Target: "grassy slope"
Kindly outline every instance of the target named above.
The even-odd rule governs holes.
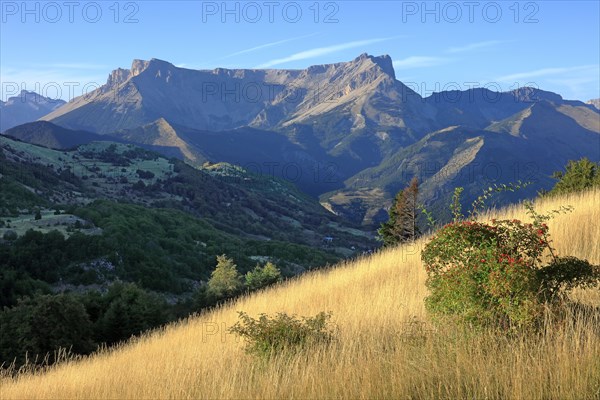
[[[264,292],[255,294],[219,309],[175,325],[109,352],[82,361],[63,364],[42,375],[24,375],[16,380],[1,380],[0,398],[344,398],[597,398],[600,394],[600,335],[582,320],[573,327],[551,324],[543,335],[530,339],[504,339],[488,335],[464,337],[452,331],[428,332],[423,302],[425,275],[419,257],[422,241],[415,245],[396,248],[325,271],[317,271]],[[330,310],[339,329],[339,342],[327,349],[316,349],[308,355],[260,365],[244,354],[242,344],[223,329],[236,321],[236,312],[241,309],[253,315],[281,311],[311,316],[322,310]],[[554,200],[539,205],[538,210],[556,209],[561,204],[572,204],[576,210],[571,214],[557,217],[549,227],[560,255],[572,254],[600,264],[600,223],[600,191],[584,195]],[[578,292],[580,299],[600,306],[600,292]],[[504,217],[526,219],[522,208],[501,211]],[[421,327],[426,329],[424,335],[416,335]]]

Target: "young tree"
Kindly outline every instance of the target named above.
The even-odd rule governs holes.
[[[419,209],[418,199],[419,185],[416,177],[411,180],[408,187],[398,192],[389,211],[389,218],[387,222],[383,223],[378,231],[379,235],[385,246],[389,246],[408,241],[413,241],[419,236],[420,231],[417,225],[418,207]]]
[[[211,278],[208,282],[208,291],[217,298],[226,298],[231,297],[238,293],[242,288],[243,286],[241,277],[234,262],[224,254],[220,256],[217,256],[217,265],[215,269],[211,274]]]
[[[268,262],[263,266],[257,265],[254,269],[246,274],[245,278],[247,286],[249,290],[257,290],[275,283],[281,280],[281,275],[280,271],[274,263]]]
[[[546,194],[551,196],[570,193],[584,190],[595,186],[600,187],[600,165],[591,161],[585,157],[577,161],[569,161],[564,172],[560,171],[553,173],[553,178],[558,179],[558,181],[552,189]]]
[[[406,196],[407,202],[404,216],[408,224],[409,238],[412,241],[414,241],[420,233],[417,223],[418,210],[419,206],[418,201],[419,185],[418,178],[413,177],[407,190],[406,191]]]
[[[378,231],[379,239],[384,242],[384,246],[390,246],[399,243],[401,238],[405,237],[405,233],[404,229],[399,222],[400,218],[399,216],[403,207],[406,202],[406,197],[404,190],[400,190],[396,195],[389,211],[389,217],[387,222],[382,223]]]

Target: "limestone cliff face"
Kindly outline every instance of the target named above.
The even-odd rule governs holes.
[[[370,123],[401,128],[428,128],[431,112],[417,112],[416,107],[426,110],[429,106],[420,104],[421,97],[396,80],[391,58],[387,55],[378,57],[363,54],[349,62],[313,66],[303,70],[234,70],[219,68],[212,70],[192,70],[180,68],[159,59],[133,61],[130,69],[116,69],[109,75],[106,85],[52,113],[43,118],[70,128],[86,129],[101,133],[133,128],[163,118],[169,121],[198,129],[213,130],[233,129],[243,126],[253,126],[258,128],[279,129],[290,125],[308,123],[322,117],[348,121],[351,129],[363,129]]]
[[[112,71],[108,78],[106,86],[113,87],[115,87],[126,81],[131,77],[133,71],[125,69],[119,68],[113,71]]]
[[[132,78],[138,75],[146,69],[150,63],[150,61],[149,61],[134,59],[132,63],[131,70],[130,70]]]

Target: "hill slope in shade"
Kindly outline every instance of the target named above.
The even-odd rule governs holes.
[[[5,131],[3,135],[28,143],[53,149],[68,149],[95,141],[109,141],[107,140],[119,141],[119,139],[113,137],[101,135],[85,131],[75,131],[61,127],[46,121],[37,121],[14,127]]]
[[[283,179],[295,184],[305,192],[316,197],[323,192],[339,188],[344,177],[339,169],[335,168],[346,160],[329,155],[317,145],[308,148],[295,142],[284,135],[276,132],[247,127],[216,132],[212,131],[202,131],[171,123],[161,118],[154,122],[137,128],[118,131],[110,135],[145,145],[151,144],[164,154],[171,153],[192,165],[200,166],[205,162],[225,162],[242,166],[254,172]],[[161,144],[160,150],[156,145]]]
[[[540,101],[517,113],[484,129],[477,129],[465,126],[453,126],[429,134],[414,144],[399,151],[376,167],[366,169],[345,181],[345,188],[321,196],[322,202],[329,208],[355,221],[369,221],[377,218],[391,202],[389,195],[371,196],[372,190],[382,190],[386,193],[395,193],[404,187],[414,175],[420,179],[422,201],[437,213],[439,217],[449,213],[446,206],[455,186],[465,187],[463,199],[465,205],[470,204],[480,193],[482,188],[497,183],[531,182],[530,186],[513,194],[499,197],[500,203],[534,197],[539,190],[550,190],[555,181],[551,176],[569,161],[585,157],[595,161],[600,161],[600,114],[585,108]]]
[[[58,366],[43,374],[22,376],[14,380],[5,377],[1,382],[3,398],[183,398],[396,398],[485,397],[492,393],[499,398],[595,398],[599,376],[600,337],[583,318],[570,328],[549,323],[546,333],[534,338],[500,338],[491,334],[467,335],[447,327],[434,330],[429,323],[423,306],[425,273],[418,254],[423,240],[414,245],[392,249],[324,271],[315,272],[260,293],[256,293],[215,310],[148,335],[110,352],[103,353],[85,360]],[[277,358],[261,365],[243,352],[243,344],[226,331],[237,319],[240,309],[254,316],[263,313],[285,312],[309,316],[329,309],[338,328],[336,342],[329,347],[309,349],[306,355]],[[567,203],[575,208],[572,214],[559,216],[548,225],[559,254],[571,254],[600,264],[600,251],[594,244],[600,242],[599,212],[600,192],[594,192],[541,202],[536,207],[539,212],[547,212]],[[523,208],[510,208],[490,217],[527,219]],[[576,296],[585,303],[600,305],[598,292],[581,292]]]

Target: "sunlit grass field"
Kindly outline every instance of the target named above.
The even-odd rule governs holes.
[[[449,326],[434,328],[428,321],[424,306],[426,276],[420,260],[420,251],[426,240],[389,250],[324,270],[313,272],[265,291],[252,294],[220,308],[165,328],[109,351],[82,360],[65,362],[45,372],[23,374],[15,378],[1,378],[0,399],[59,398],[119,399],[126,398],[171,398],[175,399],[220,398],[332,398],[448,399],[465,398],[492,399],[600,399],[600,330],[588,316],[579,315],[567,323],[549,318],[544,332],[535,336],[501,336],[491,333],[475,333]],[[331,311],[337,328],[337,340],[330,346],[314,348],[305,353],[264,362],[245,354],[243,344],[226,330],[237,321],[237,311],[244,311],[253,316],[281,311],[308,317],[322,311]],[[565,205],[574,206],[574,212],[557,217],[549,223],[553,244],[560,255],[573,255],[600,264],[600,190],[584,194],[539,202],[535,207],[541,213]],[[483,217],[528,219],[522,207],[512,207]],[[600,306],[600,290],[576,292],[573,297],[590,305]]]

